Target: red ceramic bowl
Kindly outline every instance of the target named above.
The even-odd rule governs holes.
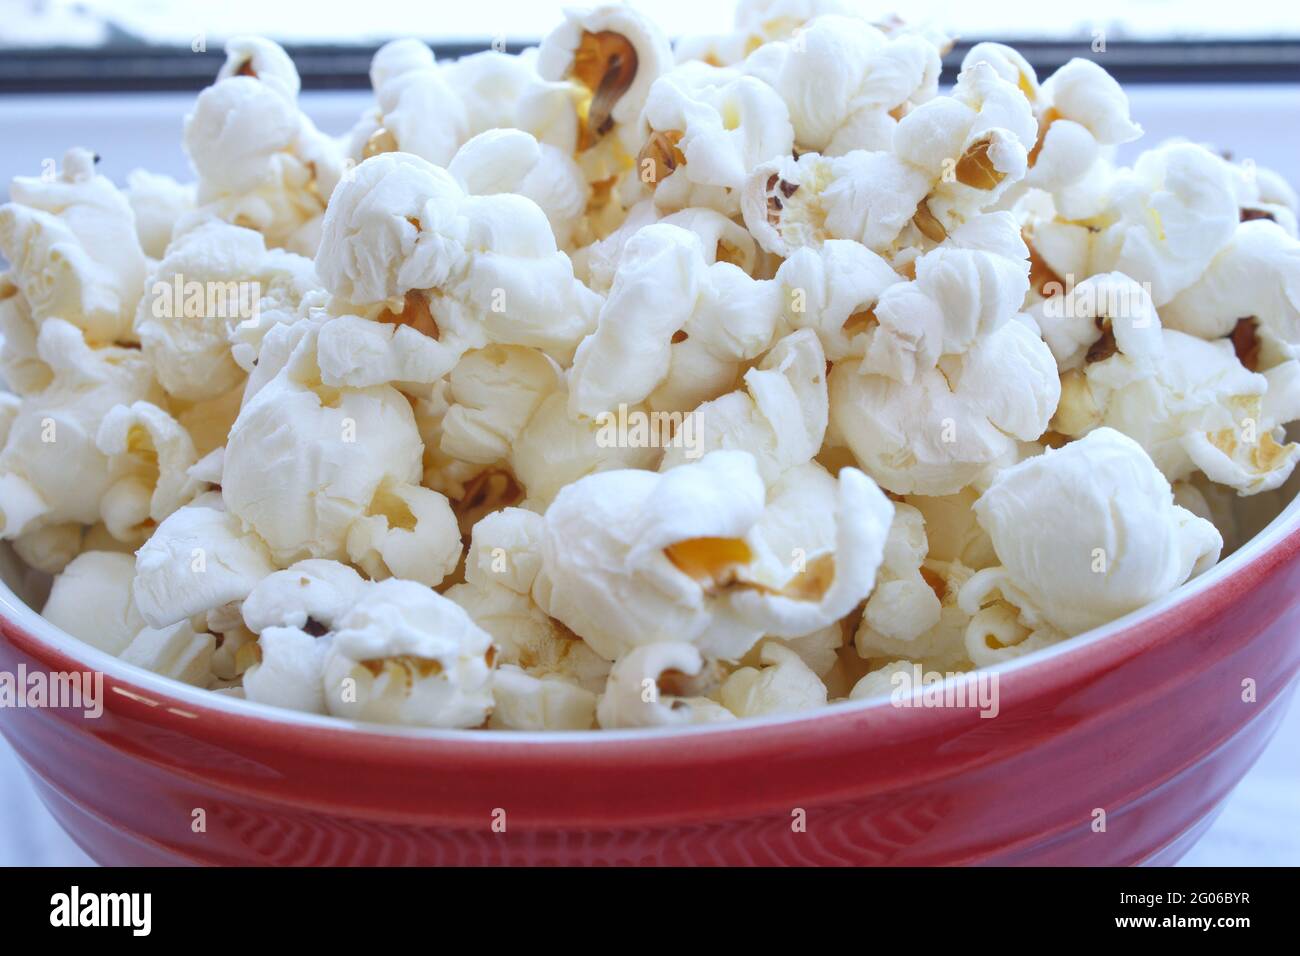
[[[70,710],[0,709],[0,727],[21,756],[52,813],[94,859],[113,864],[1120,864],[1173,862],[1194,842],[1277,728],[1300,667],[1300,503],[1295,502],[1267,529],[1208,573],[1162,602],[1039,655],[999,666],[1000,714],[987,720],[971,709],[896,708],[887,700],[845,704],[805,715],[678,731],[598,732],[562,735],[424,731],[382,728],[287,712],[188,688],[98,653],[45,622],[5,589],[0,590],[0,670],[103,671],[106,703],[98,720]]]

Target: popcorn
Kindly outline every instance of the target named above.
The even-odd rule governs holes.
[[[595,332],[581,343],[575,356],[569,394],[569,413],[594,418],[623,404],[642,402],[669,373],[672,337],[684,327],[700,294],[703,267],[702,254],[696,237],[677,227],[656,224],[640,231],[629,243]]]
[[[926,512],[910,504],[897,503],[876,588],[868,600],[856,625],[854,648],[862,658],[876,660],[898,657],[925,663],[928,668],[945,672],[971,667],[965,640],[972,616],[958,605],[959,592],[974,571],[952,554],[952,543],[942,540],[950,522],[930,521],[945,514],[975,526],[975,532],[988,540],[968,509],[974,494],[948,498],[910,499],[929,504]],[[867,694],[873,683],[868,682],[850,696]],[[990,542],[987,564],[997,563]]]
[[[106,551],[116,553],[133,554],[132,547],[112,536],[102,522],[97,523],[82,529],[82,551]]]
[[[444,420],[450,405],[450,388],[446,379],[436,384],[405,393],[411,403],[420,437],[424,445],[421,484],[446,495],[453,501],[464,497],[467,483],[476,480],[483,471],[482,466],[459,460],[441,450]]]
[[[1026,177],[1027,185],[1055,192],[1082,179],[1100,155],[1100,148],[1134,141],[1142,135],[1142,128],[1130,119],[1128,98],[1116,81],[1094,61],[1075,57],[1056,71],[1044,84],[1035,102],[1039,125],[1039,137],[1030,155],[1031,170]]]
[[[807,666],[796,652],[777,643],[771,642],[763,644],[760,655],[763,668],[743,667],[731,673],[718,689],[718,697],[726,708],[738,717],[746,717],[787,713],[823,706],[827,703],[826,687],[814,672]]]
[[[44,320],[37,341],[38,356],[53,372],[48,386],[26,397],[12,415],[0,449],[0,537],[9,538],[44,525],[71,522],[90,525],[99,520],[102,499],[121,474],[95,442],[105,415],[115,406],[142,400],[159,404],[163,401],[150,375],[147,363],[137,350],[108,346],[93,348],[84,341],[81,330],[58,318]]]
[[[652,200],[645,200],[632,207],[622,225],[605,238],[576,251],[574,255],[575,272],[595,291],[607,297],[627,248],[627,242],[644,227],[657,222],[682,228],[698,237],[706,265],[729,261],[746,274],[755,277],[764,272],[759,261],[762,254],[749,232],[742,226],[715,210],[703,208],[683,209],[660,218]]]
[[[704,404],[691,413],[696,418],[700,441],[694,448],[678,447],[667,449],[660,471],[680,465],[706,452],[721,449],[745,450],[752,454],[766,484],[771,485],[788,469],[811,461],[823,443],[829,414],[825,357],[815,333],[805,328],[779,341],[754,368],[745,373],[746,392],[734,392]]]
[[[219,195],[252,192],[276,175],[278,158],[288,159],[299,129],[294,103],[285,99],[274,85],[262,83],[251,76],[235,76],[206,88],[199,97],[185,125],[184,146],[201,180],[198,199],[201,206]]]
[[[493,681],[494,706],[488,725],[492,729],[521,730],[589,730],[595,727],[596,719],[597,695],[566,680],[555,678],[536,678],[511,665],[502,665],[494,672]]]
[[[162,628],[246,597],[258,582],[274,571],[266,545],[254,535],[244,533],[236,516],[222,508],[219,496],[208,493],[169,515],[136,553],[133,592],[142,617],[151,627]]]
[[[389,42],[375,54],[370,73],[377,100],[376,107],[362,118],[350,135],[349,155],[358,162],[384,152],[402,151],[415,154],[437,165],[447,166],[458,149],[483,133],[497,130],[526,132],[548,146],[572,153],[578,130],[578,118],[574,110],[574,92],[568,83],[544,79],[538,72],[536,47],[515,56],[489,50],[437,64],[427,45],[411,39]]]
[[[254,660],[242,673],[242,687],[246,698],[253,701],[308,713],[328,714],[324,678],[325,661],[329,651],[329,644],[314,635],[292,627],[269,626],[258,635]]]
[[[904,32],[890,38],[860,18],[829,15],[814,18],[788,39],[765,44],[747,58],[741,68],[769,84],[786,103],[799,149],[838,156],[855,149],[887,149],[897,111],[935,96],[941,66],[939,49],[918,34]]]
[[[574,110],[578,120],[572,151],[591,183],[624,173],[637,149],[630,142],[653,82],[673,64],[670,45],[657,28],[633,9],[623,4],[608,4],[589,9],[566,9],[564,22],[544,38],[538,49],[536,65],[541,78],[551,81],[566,81],[571,84]]]
[[[236,325],[256,322],[262,309],[295,309],[316,281],[310,260],[281,250],[267,250],[261,234],[214,219],[194,221],[173,240],[151,275],[136,313],[135,330],[160,382],[170,395],[189,401],[207,400],[225,393],[243,381],[245,372],[232,356],[231,341]]]
[[[1258,197],[1262,202],[1272,205],[1285,207],[1294,213],[1300,210],[1300,201],[1294,188],[1277,172],[1263,167],[1254,166],[1252,170],[1251,178],[1255,186]]]
[[[396,304],[419,284],[413,272],[432,273],[429,286],[439,286],[459,265],[461,250],[442,238],[436,227],[451,218],[450,213],[462,199],[463,191],[449,174],[410,154],[380,155],[358,166],[339,191],[329,209],[322,242],[316,257],[317,271],[326,287],[337,297],[361,305],[376,303]],[[420,244],[423,226],[411,221],[427,210],[431,215],[430,228]]]
[[[327,713],[324,684],[324,665],[329,646],[328,634],[361,598],[367,583],[351,567],[328,560],[308,559],[262,578],[242,602],[242,617],[249,630],[257,634],[258,659],[243,673],[243,687],[249,700],[314,713]]]
[[[1064,640],[1066,635],[1039,621],[1032,625],[1026,621],[1025,614],[1003,600],[996,600],[991,604],[981,608],[972,616],[964,636],[964,641],[968,657],[976,667],[986,667],[1028,654]]]
[[[1276,342],[1289,346],[1300,345],[1300,243],[1275,223],[1265,220],[1241,222],[1198,279],[1163,306],[1161,316],[1167,326],[1208,340],[1230,335],[1243,317],[1254,318],[1263,332]]]
[[[15,421],[21,413],[23,406],[23,399],[18,396],[6,391],[0,391],[0,437],[7,437]]]
[[[83,528],[74,522],[60,524],[47,525],[19,535],[12,540],[12,548],[19,559],[29,566],[45,574],[58,575],[82,551]]]
[[[701,60],[715,66],[725,66],[737,63],[747,55],[768,42],[787,39],[815,17],[825,14],[851,15],[852,6],[837,0],[741,0],[736,6],[733,32],[719,36],[685,36],[678,40],[674,51],[678,61]]]
[[[447,169],[470,195],[518,194],[532,200],[545,213],[559,247],[566,247],[571,243],[587,205],[589,190],[578,165],[558,147],[539,142],[526,132],[512,129],[490,129],[465,142],[451,159]]]
[[[985,468],[1014,453],[1016,439],[1030,442],[1044,433],[1061,394],[1056,365],[1047,346],[1025,322],[1010,320],[981,338],[967,352],[919,374],[908,385],[877,374],[863,374],[848,364],[835,364],[829,375],[830,439],[848,445],[862,468],[885,488],[897,494],[952,495],[976,480]]]
[[[998,593],[1034,624],[1044,624],[1073,635],[1115,619],[1158,598],[1215,563],[1223,541],[1213,525],[1174,504],[1170,486],[1138,444],[1111,428],[1101,428],[1063,447],[1029,459],[998,473],[974,507],[979,521],[991,537],[1002,565],[978,572],[961,590],[961,607],[974,615]]]
[[[883,562],[876,586],[865,606],[862,618],[862,628],[874,633],[882,644],[888,642],[907,644],[936,626],[940,620],[942,608],[935,588],[922,572],[928,548],[923,515],[911,505],[896,504],[894,517],[886,543]],[[884,656],[878,653],[870,655],[863,649],[872,642],[860,632],[855,641],[862,656]]]
[[[238,36],[230,39],[225,45],[226,59],[219,71],[216,79],[220,81],[236,76],[250,76],[272,88],[290,103],[295,102],[300,89],[300,81],[296,68],[284,50],[272,41],[257,36]]]
[[[191,437],[173,418],[155,405],[142,401],[131,404],[114,406],[101,422],[96,439],[98,449],[110,458],[110,471],[123,475],[107,490],[101,507],[105,524],[114,537],[129,543],[142,543],[162,521],[200,493],[199,482],[188,474],[197,457]]]
[[[230,431],[224,459],[222,495],[231,515],[266,542],[275,563],[285,565],[306,557],[344,559],[351,527],[361,518],[384,513],[383,490],[418,483],[421,472],[422,447],[409,402],[389,385],[361,388],[335,388],[322,383],[314,352],[320,327],[307,331],[290,354],[287,364],[247,400]],[[439,521],[432,512],[426,512],[426,520]],[[384,547],[401,547],[395,539]]]
[[[775,287],[752,279],[726,261],[706,266],[699,237],[677,226],[656,223],[641,230],[628,243],[595,331],[578,346],[570,375],[569,410],[572,415],[592,418],[617,409],[620,404],[635,405],[645,400],[669,378],[675,346],[705,335],[704,347],[718,359],[735,363],[757,356],[768,346],[775,330],[778,306]]]
[[[371,60],[374,100],[342,138],[324,137],[298,108],[298,71],[276,43],[238,36],[184,125],[195,184],[135,170],[120,193],[78,148],[42,178],[17,178],[0,216],[0,374],[0,534],[30,570],[54,576],[45,617],[126,663],[231,697],[326,716],[428,727],[545,732],[687,725],[788,713],[892,694],[901,675],[968,672],[1032,654],[1164,598],[1274,518],[1300,454],[1285,432],[1300,416],[1300,265],[1295,193],[1278,174],[1175,140],[1118,166],[1115,148],[1141,135],[1122,88],[1093,61],[1072,60],[1043,82],[1014,48],[976,43],[944,96],[936,87],[948,37],[869,17],[848,0],[742,0],[729,34],[668,41],[625,4],[570,11],[540,45],[517,55],[490,50],[442,63],[418,40],[388,42]]]
[[[1282,426],[1300,416],[1300,365],[1288,357],[1260,376],[1242,364],[1241,355],[1257,366],[1260,348],[1252,319],[1236,323],[1245,333],[1205,342],[1174,330],[1164,330],[1146,291],[1126,276],[1116,273],[1091,277],[1062,296],[1046,300],[1038,308],[1040,325],[1063,370],[1061,400],[1052,422],[1055,432],[1075,438],[1102,424],[1116,428],[1141,444],[1170,482],[1186,479],[1196,468],[1247,495],[1269,490],[1283,482],[1293,469],[1300,447],[1286,444]]]
[[[973,45],[962,60],[962,70],[982,62],[991,67],[1000,78],[1019,89],[1032,105],[1037,105],[1042,95],[1042,90],[1035,70],[1020,52],[1007,45],[994,42],[981,42]]]
[[[764,250],[786,258],[803,245],[817,247],[829,239],[854,239],[878,254],[889,253],[902,232],[911,223],[932,184],[927,172],[886,151],[869,152],[858,149],[832,159],[810,151],[794,159],[788,156],[769,161],[753,170],[742,192],[741,209],[745,225]]]
[[[629,435],[628,441],[602,439],[602,429],[608,426],[594,419],[574,418],[568,410],[572,403],[569,390],[563,386],[544,397],[512,448],[509,460],[509,472],[526,493],[528,506],[543,511],[565,486],[585,476],[600,472],[624,468],[652,469],[663,455],[661,449],[651,444],[632,441]]]
[[[442,343],[422,330],[434,326],[421,296],[413,294],[399,314],[378,322],[351,315],[344,315],[328,319],[324,316],[316,316],[322,322],[316,344],[317,358],[322,384],[328,387],[357,389],[387,385],[413,390],[436,381],[455,363],[462,347]]]
[[[200,617],[209,631],[221,635],[234,630],[244,630],[241,609],[239,602],[230,602],[230,603],[211,609],[201,615],[197,615],[195,620]]]
[[[1135,361],[1145,362],[1144,369],[1160,358],[1162,353],[1161,320],[1146,289],[1123,274],[1117,272],[1091,276],[1062,294],[1039,303],[1031,312],[1060,369],[1065,372],[1104,360],[1117,351]]]
[[[965,62],[950,96],[937,97],[920,105],[900,121],[894,137],[894,150],[906,161],[926,170],[931,176],[941,176],[948,166],[953,176],[944,182],[996,193],[1002,178],[1015,172],[1010,166],[1022,166],[1025,158],[1018,158],[1018,147],[1027,150],[1034,145],[1037,124],[1023,90],[999,75],[999,71],[983,61]]]
[[[916,207],[914,225],[924,238],[936,243],[962,223],[1000,199],[1027,173],[1029,151],[1034,145],[1037,125],[1023,90],[1004,79],[989,63],[978,62],[965,63],[950,96],[937,97],[918,106],[899,122],[892,145],[899,158],[926,173],[932,188]]]
[[[857,656],[874,661],[903,656],[932,670],[948,673],[973,667],[967,642],[973,615],[960,604],[961,590],[976,572],[958,560],[944,561],[928,556],[914,571],[909,567],[896,579],[893,587],[884,589],[878,598],[874,594],[857,624],[853,643]],[[928,595],[919,589],[922,582],[929,591]],[[901,616],[898,621],[891,620],[894,614]],[[937,609],[931,598],[937,599]]]
[[[237,37],[227,43],[227,62],[216,82],[201,93],[186,119],[182,143],[198,176],[197,203],[226,221],[262,232],[270,245],[307,255],[314,253],[326,204],[342,174],[343,158],[334,141],[320,133],[297,108],[298,77],[285,52],[267,40]]]
[[[853,356],[861,357],[866,347],[864,336],[877,318],[874,310],[886,289],[904,280],[882,258],[857,242],[846,240],[828,240],[818,248],[803,247],[795,250],[781,265],[775,278],[782,291],[784,306],[782,319],[793,329],[811,328],[815,331],[829,360],[833,362]]]
[[[468,353],[453,369],[448,378],[450,386],[449,406],[442,420],[440,446],[447,455],[461,461],[487,465],[509,460],[515,445],[544,400],[561,387],[560,373],[542,352],[529,348],[497,345]]]
[[[543,510],[562,486],[592,472],[625,467],[652,468],[661,456],[658,448],[649,445],[602,440],[602,426],[592,419],[577,419],[568,414],[569,393],[557,367],[539,351],[516,346],[494,346],[467,354],[449,376],[449,402],[436,437],[444,457],[455,464],[447,467],[464,476],[447,489],[463,519],[480,506],[473,501],[481,497],[484,510],[522,502],[526,494],[529,507]]]
[[[1089,272],[1119,271],[1148,286],[1155,307],[1162,307],[1195,281],[1232,237],[1239,219],[1229,173],[1224,163],[1201,147],[1186,143],[1177,143],[1142,153],[1131,170],[1118,170],[1110,186],[1109,224],[1093,237]]]
[[[1115,145],[1129,142],[1141,136],[1142,128],[1130,119],[1127,98],[1117,82],[1100,66],[1090,60],[1075,57],[1058,69],[1043,85],[1041,97],[1061,118],[1075,122],[1087,129],[1101,145]]]
[[[196,201],[195,190],[192,185],[183,185],[168,176],[152,173],[142,169],[137,169],[128,174],[125,195],[134,215],[137,237],[143,252],[149,259],[162,259],[172,239],[176,223],[194,210]]]
[[[911,495],[906,498],[906,503],[920,512],[923,518],[929,559],[939,562],[957,562],[977,570],[995,563],[996,557],[991,541],[976,519],[972,506],[980,494],[974,489],[969,488],[952,495],[931,497]]]
[[[758,79],[691,63],[664,74],[652,86],[641,118],[643,145],[638,156],[638,176],[653,189],[656,206],[669,211],[692,207],[708,207],[730,216],[739,212],[739,196],[750,171],[773,156],[790,154],[794,146],[794,133],[783,100],[769,87]]]
[[[745,452],[715,451],[694,462],[657,475],[635,471],[611,471],[588,476],[564,488],[546,511],[541,553],[547,590],[538,603],[609,660],[636,646],[671,639],[694,643],[709,655],[736,660],[764,634],[793,637],[807,634],[841,618],[871,590],[892,506],[863,474],[844,468],[836,480],[813,464],[789,472],[767,494],[753,458]]]
[[[146,261],[136,236],[131,208],[124,196],[105,178],[94,173],[95,158],[87,149],[73,148],[66,153],[58,177],[16,177],[10,185],[11,201],[0,207],[0,254],[12,264],[10,279],[17,288],[33,321],[38,324],[57,317],[80,328],[92,344],[131,342],[131,323],[144,281]]]
[[[909,681],[915,666],[914,662],[905,659],[890,662],[882,667],[871,671],[860,679],[853,687],[849,695],[850,700],[864,700],[879,697],[891,697],[905,680]]]
[[[948,242],[919,257],[914,263],[915,279],[907,283],[895,283],[882,290],[867,319],[874,317],[875,324],[866,330],[865,357],[860,369],[888,376],[908,384],[920,372],[934,368],[944,356],[960,356],[1017,314],[1029,288],[1024,263],[1027,252],[1011,214],[1002,212],[977,217],[954,229]]]
[[[425,587],[397,579],[370,584],[336,626],[324,665],[325,698],[329,713],[351,719],[442,727],[471,727],[480,725],[488,718],[493,702],[491,678],[495,651],[490,638],[459,606]]]
[[[694,645],[686,643],[656,642],[630,651],[616,663],[598,703],[596,714],[600,727],[607,729],[617,728],[696,724],[733,719],[731,711],[702,695],[717,684],[719,674]]]
[[[509,507],[487,515],[475,524],[465,567],[465,583],[451,587],[445,595],[463,607],[480,627],[492,635],[500,663],[512,666],[530,678],[545,682],[541,686],[507,675],[496,691],[509,697],[514,707],[526,707],[531,713],[552,697],[571,704],[585,699],[553,684],[556,680],[591,694],[590,703],[594,711],[595,696],[603,687],[611,666],[570,630],[546,613],[531,595],[542,565],[541,548],[544,521],[540,515],[518,508]],[[515,720],[507,714],[501,720]]]
[[[333,629],[334,625],[360,597],[365,581],[356,571],[346,565],[327,560],[307,559],[263,577],[243,599],[241,612],[243,621],[252,632],[259,634],[272,627],[293,628],[318,636]]]
[[[450,173],[406,154],[384,154],[365,161],[341,188],[327,215],[316,265],[322,280],[334,295],[359,307],[383,306],[380,321],[412,326],[432,341],[424,346],[433,353],[425,381],[437,381],[465,351],[492,343],[537,346],[567,364],[578,341],[594,327],[599,298],[574,278],[570,261],[557,248],[545,217],[533,202],[515,195],[467,196]]]
[[[208,630],[215,633],[216,645],[211,658],[212,689],[237,690],[242,697],[244,693],[242,678],[258,660],[262,650],[257,636],[241,625],[212,621],[210,613],[205,623]]]
[[[181,621],[162,629],[143,627],[119,655],[122,660],[158,674],[198,687],[207,687],[212,680],[211,661],[215,646],[214,635],[204,632],[196,633],[187,621]]]
[[[846,635],[842,622],[838,621],[805,635],[791,638],[779,638],[771,637],[761,640],[740,662],[743,667],[760,667],[762,663],[762,652],[768,645],[778,645],[793,651],[810,670],[821,679],[826,680],[831,678],[840,659],[840,651],[845,645]]]
[[[75,557],[54,580],[49,596],[41,612],[49,622],[98,649],[117,656],[127,647],[146,625],[132,598],[131,582],[134,572],[134,563],[128,554],[88,550]]]
[[[1252,373],[1239,363],[1229,340],[1206,342],[1176,331],[1163,330],[1157,355],[1142,362],[1121,352],[1063,378],[1061,407],[1057,411],[1053,426],[1065,435],[1080,435],[1102,424],[1121,430],[1148,451],[1156,465],[1171,482],[1186,478],[1196,469],[1245,495],[1275,489],[1290,475],[1300,454],[1300,445],[1287,443],[1282,425],[1300,416],[1300,388],[1294,359],[1265,375]]]
[[[231,427],[237,417],[244,390],[238,386],[227,393],[207,401],[192,403],[174,402],[170,403],[175,412],[175,418],[190,436],[199,460],[195,462],[193,477],[201,481],[220,484],[221,471],[224,465],[224,445]]]
[[[1084,223],[1107,222],[1114,184],[1121,168],[1114,164],[1106,151],[1102,151],[1078,180],[1057,189],[1053,194],[1030,192],[1020,199],[1039,200],[1050,199],[1058,220],[1053,227],[1082,236],[1087,253],[1091,255],[1093,235]],[[1106,271],[1104,264],[1093,271]]]
[[[445,165],[468,136],[468,117],[464,105],[449,85],[431,50],[417,39],[391,41],[379,49],[373,58],[370,74],[378,105],[377,129],[370,135],[357,161],[384,152],[401,151],[415,155],[437,165]]]
[[[1131,120],[1127,96],[1116,81],[1095,61],[1078,58],[1070,60],[1040,86],[1034,70],[1017,51],[999,43],[979,43],[972,47],[963,60],[963,70],[981,62],[993,68],[1003,80],[1020,88],[1033,108],[1039,131],[1028,157],[1029,170],[1023,183],[1057,195],[1083,179],[1101,158],[1103,148],[1132,141],[1143,135],[1141,127]]]
[[[1240,208],[1240,217],[1243,222],[1264,219],[1275,222],[1294,239],[1297,235],[1297,213],[1300,209],[1300,203],[1294,189],[1275,171],[1257,166],[1252,162],[1245,161],[1230,165],[1230,171],[1234,176],[1234,183]]]
[[[290,326],[305,320],[304,325],[321,322],[326,317],[336,314],[331,307],[338,305],[324,289],[310,288],[297,295],[277,295],[259,300],[254,315],[239,322],[231,329],[228,338],[231,358],[249,377],[256,377],[262,358],[262,348],[271,331],[277,326]],[[281,286],[273,284],[273,289],[286,290],[297,286]],[[246,383],[242,383],[235,388],[242,394]],[[300,275],[308,275],[306,269]],[[310,274],[314,276],[314,265]]]
[[[579,119],[574,110],[574,91],[569,83],[544,79],[537,70],[538,47],[531,47],[514,56],[490,49],[442,64],[443,76],[464,105],[468,134],[465,142],[490,130],[518,130],[529,133],[540,142],[560,149],[571,156],[576,139]]]
[[[461,555],[460,533],[456,517],[447,498],[438,492],[410,483],[379,486],[367,514],[348,527],[346,550],[350,560],[365,571],[372,580],[380,580],[392,576],[436,586],[455,569]]]
[[[544,529],[544,520],[541,515],[519,508],[507,508],[488,515],[476,524],[472,543],[466,559],[465,578],[468,583],[482,587],[492,584],[499,584],[516,593],[525,594],[530,592],[542,565],[540,550]]]
[[[39,391],[48,385],[53,374],[51,369],[38,355],[36,345],[39,328],[31,313],[30,308],[7,272],[0,275],[0,373],[6,386],[17,394],[24,395]]]

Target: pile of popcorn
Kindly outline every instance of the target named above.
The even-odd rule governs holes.
[[[72,148],[54,174],[16,178],[0,215],[0,331],[0,534],[29,566],[53,577],[44,617],[97,648],[173,679],[262,703],[355,719],[436,727],[551,730],[678,725],[782,713],[884,694],[898,670],[970,671],[1053,645],[1147,605],[1213,565],[1235,542],[1234,499],[1278,490],[1300,457],[1283,428],[1300,417],[1300,263],[1295,194],[1277,175],[1184,141],[1155,146],[1120,168],[1114,148],[1141,136],[1121,87],[1095,62],[1076,58],[1043,81],[1013,48],[975,45],[947,94],[937,86],[948,38],[895,20],[874,23],[842,0],[742,0],[732,34],[668,42],[652,22],[623,4],[573,11],[536,47],[514,56],[491,50],[443,64],[417,40],[389,42],[373,58],[374,106],[339,140],[321,133],[298,107],[299,77],[283,49],[261,38],[238,38],[183,127],[194,184],[137,171],[121,190],[96,172],[93,153]]]

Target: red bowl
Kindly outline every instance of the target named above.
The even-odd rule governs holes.
[[[1205,575],[1166,599],[1095,632],[997,668],[1000,713],[988,720],[972,709],[895,707],[889,700],[844,704],[802,715],[683,730],[534,734],[385,728],[287,712],[186,687],[99,653],[49,624],[0,586],[0,670],[103,671],[105,710],[96,720],[72,709],[0,709],[0,727],[27,766],[52,813],[95,860],[114,864],[1120,864],[1173,862],[1192,845],[1277,728],[1300,667],[1300,502],[1295,502],[1266,530]]]

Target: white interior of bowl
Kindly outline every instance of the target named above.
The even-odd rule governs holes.
[[[422,728],[364,723],[288,710],[207,691],[167,678],[120,660],[81,641],[45,620],[14,592],[18,591],[35,599],[46,582],[21,564],[7,544],[0,546],[0,613],[45,644],[63,653],[90,669],[129,683],[142,690],[214,710],[298,725],[326,728],[349,734],[374,734],[434,740],[473,740],[489,747],[498,743],[588,743],[708,733],[741,733],[750,728],[818,719],[819,715],[891,705],[888,697],[846,702],[797,713],[680,728],[560,732],[494,731]],[[1129,626],[1155,616],[1234,575],[1300,527],[1300,495],[1292,494],[1286,507],[1261,530],[1213,568],[1155,602],[1103,626],[1046,649],[982,670],[1003,675],[1077,653],[1100,640],[1119,639]]]

